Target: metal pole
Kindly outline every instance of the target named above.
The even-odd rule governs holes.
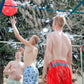
[[[81,64],[81,68],[82,80],[82,84],[83,84],[83,62],[82,58],[83,60],[82,53],[82,46],[80,41],[80,52]]]

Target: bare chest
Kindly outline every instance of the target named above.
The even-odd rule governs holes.
[[[13,69],[21,71],[23,67],[21,63],[16,63],[18,62],[14,63],[11,65],[11,69]]]
[[[25,49],[24,53],[26,54],[29,53],[27,54],[32,53],[33,53],[33,48],[29,47],[25,47]]]

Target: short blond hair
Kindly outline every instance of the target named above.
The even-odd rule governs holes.
[[[61,15],[56,15],[53,19],[57,24],[59,27],[63,27],[64,26],[66,21],[65,22],[65,17]]]
[[[34,35],[32,36],[35,42],[36,45],[40,40],[40,38],[36,35]]]

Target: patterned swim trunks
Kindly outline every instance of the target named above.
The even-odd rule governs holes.
[[[28,66],[26,67],[25,67],[23,75],[23,84],[38,84],[38,77],[39,73],[37,68],[32,66]]]

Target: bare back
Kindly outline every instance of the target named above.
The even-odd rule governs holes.
[[[35,60],[37,56],[38,50],[36,47],[32,46],[26,46],[24,52],[24,63],[26,68],[26,66],[30,66],[34,65]]]
[[[63,32],[55,31],[56,32],[52,32],[50,36],[51,41],[52,45],[52,49],[51,56],[52,56],[51,61],[56,60],[63,60],[67,61],[67,58],[70,46],[71,43],[69,39]],[[52,39],[52,37],[53,37],[53,38]]]

